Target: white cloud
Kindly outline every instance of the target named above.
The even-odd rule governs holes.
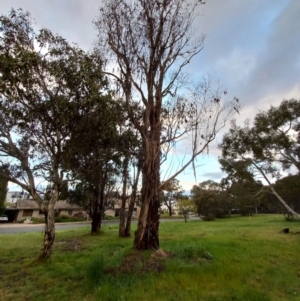
[[[235,85],[236,84],[241,81],[246,81],[250,73],[255,69],[256,65],[256,60],[254,56],[246,52],[241,49],[234,49],[227,57],[223,57],[219,59],[216,63],[216,68],[221,76],[220,78],[227,78],[234,77],[236,81]]]

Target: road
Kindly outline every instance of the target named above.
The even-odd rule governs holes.
[[[0,235],[3,234],[13,234],[20,233],[37,232],[41,232],[45,229],[43,224],[27,224],[5,223],[0,223]],[[87,222],[73,223],[56,223],[55,227],[57,231],[62,230],[67,230],[80,228],[85,227],[90,227],[90,225],[91,221],[85,221]],[[114,225],[118,225],[119,221],[115,220],[116,221],[104,221],[101,226]],[[159,221],[164,222],[179,221],[183,222],[183,219],[162,219]],[[199,218],[193,217],[191,217],[190,220],[199,220]],[[136,224],[136,220],[131,223]]]
[[[3,234],[13,234],[20,233],[37,232],[41,232],[45,229],[43,224],[14,224],[10,223],[10,224],[1,223],[0,226],[0,235]],[[88,222],[72,223],[61,223],[63,224],[57,223],[55,224],[56,231],[63,230],[75,229],[85,227],[90,227],[91,221],[86,221]],[[104,221],[103,226],[107,225],[118,224],[118,221]]]

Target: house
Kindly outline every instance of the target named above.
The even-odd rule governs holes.
[[[44,214],[42,212],[39,208],[38,204],[33,200],[18,200],[10,207],[6,207],[5,215],[7,215],[10,222],[19,222],[24,219],[32,217],[39,218],[44,218]],[[60,201],[56,202],[54,209],[60,213],[58,214],[62,214],[71,216],[77,213],[82,212],[86,216],[86,212],[82,210],[79,206],[70,204],[66,201]]]
[[[30,198],[30,196],[28,192],[18,191],[8,191],[6,195],[6,202],[12,203],[16,203],[19,200],[26,200]]]
[[[111,207],[105,211],[105,215],[109,216],[118,217],[120,216],[121,206],[121,199],[115,199]],[[140,211],[140,206],[138,206],[135,204],[133,211],[133,217],[139,217]],[[126,218],[128,214],[129,204],[129,198],[126,202],[125,207],[125,216]]]
[[[175,200],[167,200],[169,206],[171,206],[172,210],[172,214],[177,215],[179,214],[180,208],[179,210],[179,205],[177,201],[177,200],[173,199]],[[160,206],[160,210],[164,213],[169,213],[169,209],[167,205],[164,203],[163,202]]]

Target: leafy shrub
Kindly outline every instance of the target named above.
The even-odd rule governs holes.
[[[68,215],[64,214],[60,214],[60,216],[59,217],[63,220],[67,220],[72,218]]]
[[[114,217],[109,215],[105,215],[105,220],[119,220],[119,217]]]
[[[55,222],[57,223],[62,222],[62,218],[59,216],[57,217],[55,217]]]
[[[75,222],[84,221],[85,219],[86,218],[73,217],[68,215],[62,214],[61,215],[55,218],[55,222],[57,223],[64,222]]]
[[[45,223],[45,219],[44,218],[40,218],[32,217],[31,220],[33,224]]]

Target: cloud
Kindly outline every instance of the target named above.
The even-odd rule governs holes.
[[[226,177],[226,174],[222,172],[207,172],[209,173],[205,173],[200,176],[203,177],[207,178],[211,180],[219,180],[223,178],[225,175]]]
[[[43,27],[50,29],[53,33],[58,34],[65,38],[70,42],[78,43],[83,49],[87,50],[92,48],[92,44],[96,39],[96,31],[92,23],[92,22],[98,14],[100,3],[96,1],[66,0],[63,1],[59,0],[48,1],[44,0],[28,0],[24,1],[20,0],[12,0],[8,1],[1,1],[0,5],[0,9],[3,14],[7,14],[10,10],[12,8],[16,9],[21,8],[25,11],[29,11],[34,19],[36,20],[36,28],[39,29]]]

